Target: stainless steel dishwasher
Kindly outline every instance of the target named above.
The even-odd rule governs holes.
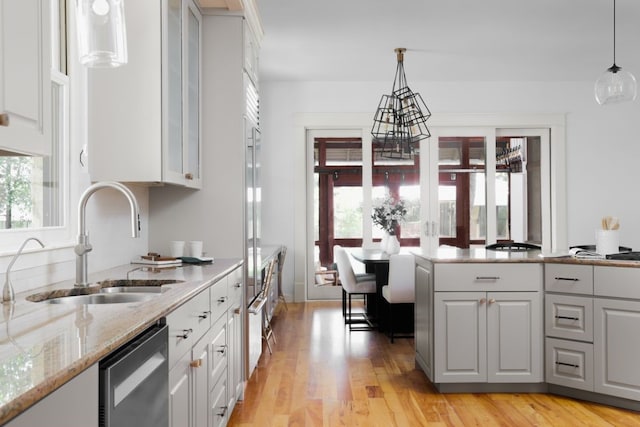
[[[168,411],[168,328],[162,320],[105,358],[99,364],[100,402],[99,427],[168,427],[169,420]]]

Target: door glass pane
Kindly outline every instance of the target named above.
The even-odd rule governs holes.
[[[469,197],[470,201],[469,206],[469,237],[471,241],[476,240],[486,240],[486,203],[485,180],[485,173],[469,173]]]
[[[199,109],[200,77],[199,72],[200,68],[199,59],[200,43],[199,32],[199,21],[193,11],[189,7],[188,28],[188,76],[187,89],[189,118],[188,129],[188,168],[187,172],[191,173],[196,180],[200,177],[199,162],[200,155],[199,150]]]
[[[496,218],[497,220],[496,235],[497,240],[511,240],[510,220],[509,215],[509,198],[510,194],[509,189],[510,186],[509,181],[509,174],[505,172],[496,172],[496,184],[495,188],[496,196]]]
[[[456,228],[457,224],[456,217],[456,185],[439,185],[438,189],[439,201],[439,217],[440,221],[439,234],[441,237],[452,238],[456,238]]]
[[[166,119],[168,120],[168,169],[174,172],[182,173],[183,169],[182,131],[183,127],[182,112],[183,111],[182,102],[182,4],[180,0],[168,0],[167,27],[168,33],[167,37],[168,97],[166,105],[167,111]]]
[[[497,170],[496,181],[497,239],[502,239],[540,244],[542,243],[541,181],[541,138],[537,136],[530,136],[526,137],[516,135],[496,138]]]
[[[388,188],[385,186],[374,186],[372,189],[372,206],[378,206],[382,204],[389,196]],[[381,239],[384,233],[382,229],[378,226],[374,226],[372,232],[372,238],[377,239]]]
[[[448,166],[457,166],[461,165],[462,156],[461,149],[461,142],[459,138],[445,137],[439,137],[439,149],[438,162],[439,166],[447,165]]]
[[[408,238],[420,238],[420,185],[401,185],[399,188],[399,193],[400,197],[405,203],[405,208],[408,210],[404,221],[401,225],[401,237],[405,239]]]
[[[334,195],[334,238],[338,239],[343,238],[362,238],[362,226],[363,222],[362,211],[362,187],[334,187],[333,197]]]

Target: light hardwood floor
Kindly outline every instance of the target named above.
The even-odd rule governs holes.
[[[415,366],[412,339],[398,339],[392,345],[386,336],[375,332],[349,331],[344,327],[339,302],[313,302],[309,303],[288,304],[288,312],[281,308],[273,323],[277,341],[272,355],[265,351],[247,386],[245,400],[237,405],[228,424],[236,427],[253,426],[265,427],[294,426],[438,426],[632,426],[640,426],[640,413],[543,394],[441,394],[436,391],[419,368]]]

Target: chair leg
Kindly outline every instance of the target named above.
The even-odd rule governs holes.
[[[393,345],[394,342],[394,327],[393,304],[389,303],[389,322],[390,340]]]
[[[346,322],[346,292],[343,287],[342,290],[342,313],[343,317],[345,320]]]
[[[284,296],[285,295],[280,295],[278,299],[284,303],[285,310],[288,311],[288,308],[286,300]]]

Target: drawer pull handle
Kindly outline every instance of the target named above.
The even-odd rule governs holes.
[[[194,368],[198,368],[202,366],[202,359],[198,359],[190,362],[190,366]]]
[[[227,406],[223,406],[225,407],[220,407],[221,412],[219,412],[218,411],[217,416],[222,417],[224,417],[226,413],[227,409]]]
[[[191,329],[183,329],[183,334],[181,335],[176,335],[177,338],[181,338],[184,339],[188,338],[188,337],[193,331],[193,329],[189,328]]]
[[[226,348],[227,346],[225,345],[221,345],[223,346],[220,346],[218,350],[215,350],[219,353],[224,354],[226,353]]]
[[[218,299],[217,302],[220,303],[224,303],[226,301],[226,297],[222,297]]]
[[[498,276],[476,276],[476,280],[494,280],[492,281],[500,280],[500,277]]]
[[[581,319],[577,317],[566,316],[556,315],[555,318],[558,319],[572,320],[577,321]]]
[[[202,314],[198,316],[201,319],[207,319],[208,317],[211,313],[211,311],[205,311],[203,312],[202,313]]]
[[[555,364],[558,365],[571,367],[576,368],[580,368],[580,365],[573,364],[562,362],[556,361]]]
[[[571,281],[576,282],[580,280],[581,279],[575,278],[559,277],[555,277],[555,280],[562,281]]]

